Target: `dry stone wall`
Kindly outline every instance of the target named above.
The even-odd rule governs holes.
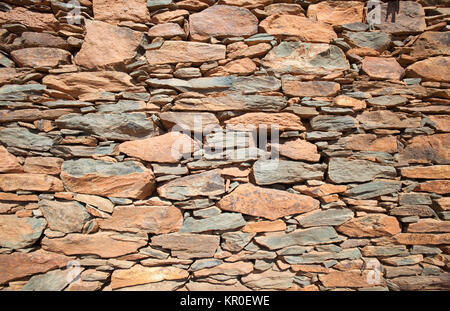
[[[379,22],[368,27],[366,1],[274,0],[83,0],[77,1],[5,0],[0,3],[0,290],[337,290],[450,290],[450,203],[450,62],[449,1],[384,1],[380,6]]]

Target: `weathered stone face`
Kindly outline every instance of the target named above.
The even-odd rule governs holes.
[[[0,291],[214,291],[285,290],[290,291],[449,290],[450,218],[450,89],[450,45],[448,0],[382,1],[371,9],[369,1],[321,0],[81,0],[77,1],[7,0],[0,7]]]

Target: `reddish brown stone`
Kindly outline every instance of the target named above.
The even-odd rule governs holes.
[[[286,227],[286,224],[281,220],[275,220],[273,221],[265,221],[251,222],[247,222],[245,226],[242,229],[243,232],[254,233],[264,232],[285,231]]]
[[[42,47],[55,48],[67,50],[70,48],[66,41],[61,37],[46,33],[28,32],[23,32],[21,37],[17,39],[20,43],[20,46],[28,48],[31,47]]]
[[[147,244],[147,237],[142,235],[136,236],[124,235],[113,232],[99,232],[92,234],[69,234],[61,238],[49,238],[45,237],[41,243],[43,249],[55,252],[62,253],[66,255],[97,255],[103,258],[107,258],[116,257],[137,252],[137,250]]]
[[[308,187],[303,185],[295,186],[294,185],[293,189],[307,195],[314,197],[321,197],[344,192],[347,190],[347,186],[343,185],[324,184],[319,186],[313,187]]]
[[[368,287],[381,286],[385,284],[385,281],[381,278],[378,284],[371,282],[371,277],[370,273],[374,274],[374,271],[366,270],[362,272],[359,270],[350,270],[348,271],[341,271],[331,272],[327,274],[320,274],[319,279],[325,287],[338,287],[351,288]]]
[[[253,271],[253,264],[249,262],[235,262],[231,263],[224,263],[219,265],[212,268],[208,268],[199,270],[193,273],[194,277],[205,277],[210,275],[214,275],[218,274],[225,275],[235,276],[248,274]]]
[[[384,3],[381,4],[381,14],[380,18],[381,24],[374,25],[383,32],[390,33],[394,35],[402,35],[413,34],[424,31],[427,25],[425,21],[425,12],[422,6],[415,1],[401,1],[398,12],[395,12],[387,9],[392,4]]]
[[[298,130],[302,131],[306,129],[305,128],[302,123],[299,117],[293,114],[289,113],[247,113],[241,116],[232,118],[224,122],[228,125],[238,129],[242,127],[256,128],[260,128],[262,126],[266,126],[268,130],[273,126],[278,127],[279,131],[285,131]]]
[[[86,35],[81,50],[76,54],[75,61],[77,65],[90,69],[114,68],[116,66],[123,66],[125,62],[133,58],[136,54],[137,49],[141,42],[142,38],[142,34],[125,27],[119,27],[98,21],[86,21]],[[104,38],[108,38],[106,41]]]
[[[24,202],[35,202],[39,201],[38,196],[36,195],[18,195],[14,193],[8,193],[0,192],[0,201],[5,201]]]
[[[182,226],[183,220],[182,214],[178,208],[171,206],[119,206],[114,209],[112,217],[107,219],[99,220],[98,222],[101,229],[118,231],[123,232],[143,232],[157,234],[175,232]]]
[[[20,190],[29,191],[56,192],[61,191],[65,191],[61,180],[52,176],[44,174],[0,174],[0,189],[3,191],[16,191]]]
[[[0,12],[0,25],[9,24],[21,24],[25,26],[31,30],[39,32],[44,31],[53,31],[57,30],[58,22],[53,14],[32,12],[22,7],[18,7],[6,12]]]
[[[116,289],[125,287],[151,283],[159,282],[167,280],[173,280],[188,279],[189,273],[182,269],[174,267],[144,267],[141,265],[136,265],[131,268],[126,270],[119,269],[114,271],[111,278],[111,288]]]
[[[56,175],[60,174],[62,164],[64,161],[63,159],[54,157],[28,157],[25,161],[24,166],[24,170],[26,173],[39,174],[43,174]]]
[[[312,4],[308,7],[307,16],[310,18],[323,22],[334,25],[339,25],[359,22],[363,22],[364,7],[364,3],[355,1],[324,1],[316,4]]]
[[[261,8],[273,2],[273,0],[222,0],[221,3],[234,6],[243,7],[250,9],[257,8]]]
[[[365,111],[361,114],[357,116],[357,120],[362,124],[363,128],[370,129],[382,128],[391,129],[411,128],[420,127],[421,117],[409,117],[403,114],[396,113],[389,110],[376,110],[374,111]]]
[[[185,36],[186,34],[184,31],[178,24],[174,23],[165,23],[163,24],[159,24],[154,26],[149,29],[148,34],[151,37],[157,37],[170,38],[176,36]]]
[[[436,209],[440,210],[441,211],[449,211],[450,209],[450,197],[441,197],[443,198],[436,199],[435,202]],[[447,188],[447,192],[449,192],[450,190],[450,188]]]
[[[343,95],[340,95],[335,98],[334,103],[337,107],[349,107],[353,109],[354,110],[361,110],[365,108],[367,106],[365,101]]]
[[[377,237],[389,235],[394,235],[401,232],[401,229],[399,223],[395,217],[389,216],[382,214],[369,214],[369,215],[361,217],[354,218],[339,226],[335,229],[341,233],[351,237]]]
[[[169,133],[147,139],[124,142],[119,147],[120,152],[127,154],[128,156],[138,158],[145,161],[163,163],[178,163],[184,154],[190,154],[198,147],[190,137],[184,134],[177,132],[169,132]]]
[[[208,72],[208,76],[214,76],[235,75],[249,75],[253,73],[257,69],[256,65],[250,58],[246,57],[228,62],[226,65],[217,67]]]
[[[16,157],[8,152],[6,148],[0,145],[0,173],[19,173],[23,171],[22,167]]]
[[[189,17],[190,35],[193,40],[204,40],[210,37],[222,38],[225,37],[247,37],[257,33],[258,27],[258,20],[248,9],[224,5],[215,5],[206,9],[199,13],[191,14]]]
[[[448,115],[431,115],[427,118],[435,125],[433,125],[438,131],[445,132],[450,132],[450,116]]]
[[[264,7],[264,11],[268,14],[270,15],[279,14],[287,14],[300,16],[304,16],[305,12],[301,5],[292,3],[274,3]]]
[[[151,19],[151,23],[158,24],[170,22],[176,22],[182,20],[183,18],[184,17],[189,15],[189,11],[181,9],[182,10],[173,10],[167,11],[153,15]]]
[[[19,49],[11,52],[11,56],[19,67],[29,67],[33,68],[46,67],[56,67],[59,65],[70,64],[71,55],[68,51],[56,48],[38,47]]]
[[[450,244],[450,233],[437,234],[425,233],[399,233],[393,237],[395,241],[399,244],[410,245],[429,245]]]
[[[284,79],[282,82],[282,88],[284,93],[289,96],[298,97],[331,97],[336,95],[340,90],[340,84],[334,82],[324,81],[308,81],[306,82],[294,80],[288,80]]]
[[[450,55],[450,48],[448,44],[448,38],[449,34],[445,32],[426,31],[420,35],[414,43],[410,56],[417,60],[424,59],[430,57],[442,55]]]
[[[320,203],[316,200],[308,196],[300,195],[274,189],[258,187],[251,184],[241,184],[232,193],[224,197],[218,202],[217,206],[223,210],[243,213],[244,214],[266,218],[270,220],[274,220],[288,215],[299,214],[311,211],[319,208]]]
[[[46,221],[42,218],[37,218],[29,217],[21,218],[15,215],[0,215],[0,247],[15,249],[30,247],[41,237],[42,233],[46,226]]]
[[[430,193],[445,194],[450,193],[450,180],[431,180],[433,181],[428,181],[418,184],[414,189],[415,191],[430,192]]]
[[[155,246],[159,246],[166,249],[170,249],[172,256],[183,259],[198,258],[206,258],[213,257],[218,247],[219,247],[220,237],[216,235],[195,234],[189,233],[171,233],[169,234],[159,235],[151,238],[151,245]]]
[[[11,254],[0,254],[0,284],[19,279],[32,275],[40,273],[44,273],[53,269],[65,267],[72,259],[63,255],[48,252],[41,249],[34,252],[27,253],[15,252]]]
[[[435,134],[437,135],[421,136],[417,136],[412,138],[409,143],[406,147],[399,155],[399,162],[416,163],[432,163],[441,164],[450,163],[450,154],[448,150],[450,149],[450,134]]]
[[[353,150],[364,151],[372,151],[393,153],[397,152],[398,148],[398,143],[397,139],[393,136],[378,137],[373,134],[354,134],[341,139],[337,142],[343,144],[344,148]]]
[[[0,110],[0,122],[19,122],[17,121],[26,122],[30,122],[42,119],[48,119],[53,120],[58,118],[62,116],[76,111],[73,109],[66,109],[63,108],[59,109],[50,109],[46,110],[34,109],[22,109],[10,111],[11,110]]]
[[[337,36],[332,27],[328,24],[312,20],[305,17],[285,14],[280,15],[276,14],[268,17],[261,22],[259,26],[266,32],[272,35],[281,36],[298,36],[302,41],[307,42],[329,43],[332,39],[337,38]]]
[[[442,290],[450,291],[450,273],[443,273],[438,276],[423,275],[417,276],[407,276],[399,277],[391,279],[391,282],[398,286],[400,290],[405,291]]]
[[[417,62],[407,67],[406,72],[406,77],[418,77],[426,81],[450,82],[450,56],[439,56],[426,59],[422,61]]]
[[[146,5],[146,0],[116,0],[112,2],[107,0],[93,0],[92,2],[94,15],[94,19],[104,21],[109,23],[116,24],[122,21],[130,21],[138,23],[145,23],[149,22],[150,18],[149,12]]]
[[[410,224],[408,226],[407,232],[419,233],[436,232],[450,232],[450,221],[443,221],[432,219],[422,219],[418,221],[418,222]]]
[[[188,62],[204,62],[223,59],[225,58],[225,46],[217,44],[213,45],[212,44],[192,42],[182,41],[165,41],[159,49],[153,50],[148,50],[146,53],[147,60],[150,65],[169,64]]]
[[[283,156],[296,160],[303,160],[313,162],[318,162],[320,159],[320,155],[317,150],[317,146],[305,140],[299,139],[291,140],[279,145],[279,153]]]
[[[420,166],[401,168],[400,171],[402,176],[407,178],[428,179],[450,179],[450,165],[435,165],[433,166],[426,166],[418,167]]]
[[[384,79],[397,80],[401,79],[404,74],[404,69],[398,63],[395,58],[391,58],[373,57],[368,56],[363,59],[362,64],[362,70],[372,78],[375,79]]]

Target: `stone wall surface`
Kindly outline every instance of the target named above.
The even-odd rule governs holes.
[[[366,1],[274,0],[60,0],[8,0],[0,2],[0,290],[192,290],[280,290],[303,291],[349,290],[450,290],[450,265],[450,1],[399,1],[381,3],[379,23],[368,27]]]

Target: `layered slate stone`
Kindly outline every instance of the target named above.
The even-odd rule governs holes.
[[[178,232],[188,232],[197,233],[209,231],[218,231],[231,230],[239,228],[245,226],[246,222],[240,213],[223,213],[216,216],[212,216],[204,219],[196,219],[189,217],[185,219],[183,225]]]
[[[310,97],[329,97],[337,95],[340,90],[340,86],[338,83],[326,81],[309,81],[305,82],[294,80],[286,79],[282,79],[282,88],[284,93],[289,96]]]
[[[0,146],[0,173],[18,173],[23,171],[23,169],[18,160],[15,156],[8,152],[6,148],[2,146]]]
[[[295,274],[290,271],[277,271],[269,269],[262,273],[256,274],[250,274],[246,276],[241,279],[244,284],[248,287],[254,290],[265,290],[269,289],[282,290],[287,290],[293,286]]]
[[[337,234],[333,227],[316,227],[318,228],[298,229],[290,233],[279,233],[267,234],[263,236],[256,237],[255,240],[257,243],[271,250],[297,245],[304,246],[320,244],[326,244],[334,242],[339,239]]]
[[[226,50],[224,45],[221,45],[182,41],[165,41],[159,49],[149,50],[146,53],[147,60],[150,65],[171,64],[183,62],[200,62],[200,63],[217,60],[224,59]]]
[[[450,244],[450,233],[444,233],[440,234],[432,233],[434,234],[428,233],[399,233],[393,237],[397,244],[408,245],[431,245]]]
[[[287,157],[294,160],[302,160],[312,162],[318,162],[320,159],[320,154],[318,153],[317,146],[305,140],[299,139],[287,141],[279,145],[278,147],[280,155]]]
[[[253,172],[256,184],[261,185],[267,185],[279,183],[292,183],[301,182],[307,180],[322,180],[323,178],[326,165],[320,164],[307,164],[302,162],[282,160],[267,160],[261,159],[256,161],[253,167]]]
[[[426,179],[450,179],[450,165],[435,165],[433,166],[418,166],[402,168],[399,170],[402,176],[407,178]]]
[[[19,249],[31,246],[41,237],[42,233],[46,226],[46,221],[42,218],[36,218],[30,217],[20,218],[15,215],[0,215],[0,236],[0,246],[3,247],[13,249]]]
[[[67,42],[63,38],[47,33],[23,32],[20,37],[16,39],[19,44],[23,47],[27,48],[36,47],[41,47],[54,48],[66,50],[69,50],[69,46]]]
[[[348,70],[350,66],[342,50],[336,46],[332,45],[317,43],[287,42],[282,42],[271,50],[262,60],[262,65],[271,69],[278,73],[283,74],[308,75],[313,75],[322,76],[341,71]]]
[[[188,112],[164,112],[159,114],[159,116],[163,125],[167,130],[178,131],[183,132],[187,134],[194,133],[208,133],[214,129],[219,128],[219,121],[216,116],[212,113],[202,112],[204,113]]]
[[[255,129],[265,128],[268,130],[275,128],[281,131],[305,130],[300,118],[294,114],[285,112],[281,113],[261,113],[255,112],[253,113],[247,113],[237,117],[235,117],[225,121],[225,123],[229,128],[245,130],[246,128],[250,130]]]
[[[158,282],[170,280],[175,280],[186,279],[189,277],[189,273],[185,270],[180,268],[174,267],[145,267],[141,265],[135,265],[129,269],[124,269],[116,270],[112,273],[111,280],[111,288],[115,290],[116,289],[125,287]]]
[[[103,69],[124,66],[124,63],[135,57],[137,49],[141,42],[143,37],[141,33],[137,32],[125,27],[117,27],[101,21],[91,21],[87,20],[85,25],[86,29],[86,33],[84,41],[80,51],[76,54],[75,61],[77,65],[90,69]],[[107,40],[102,38],[108,38]]]
[[[337,144],[341,144],[346,149],[362,151],[371,151],[382,152],[395,153],[398,149],[398,143],[397,139],[393,136],[389,136],[379,137],[373,134],[354,134],[339,139]]]
[[[417,136],[411,139],[406,147],[399,155],[399,162],[416,163],[424,163],[445,164],[450,164],[450,155],[448,151],[450,148],[450,134],[435,134],[437,135],[423,136]]]
[[[49,228],[56,231],[67,233],[77,232],[81,232],[86,222],[91,218],[84,206],[77,202],[62,202],[46,200],[40,200],[39,203],[39,207],[48,223]]]
[[[145,139],[125,142],[119,145],[119,150],[129,156],[150,162],[167,163],[178,163],[184,156],[188,156],[198,148],[194,141],[188,135],[177,132],[171,132],[159,136]]]
[[[220,237],[216,235],[197,234],[189,233],[171,233],[169,234],[159,235],[151,238],[151,246],[159,246],[165,249],[171,250],[172,257],[173,256],[184,259],[197,258],[207,258],[212,257],[218,248],[219,247]]]
[[[394,58],[390,58],[374,57],[368,56],[363,59],[362,64],[362,70],[372,78],[375,79],[383,79],[398,80],[402,78],[404,73],[404,69],[400,65]]]
[[[395,168],[391,166],[378,164],[370,161],[362,160],[352,160],[345,158],[331,158],[330,161],[328,171],[328,176],[331,181],[335,183],[340,183],[363,182],[370,181],[376,178],[390,178],[396,176],[396,172]]]
[[[421,34],[414,43],[413,46],[414,48],[409,54],[413,59],[418,60],[441,55],[448,56],[450,55],[450,49],[449,45],[450,39],[450,34],[447,32],[428,31]]]
[[[53,31],[57,30],[58,22],[53,14],[32,12],[22,7],[17,7],[13,9],[6,12],[0,12],[0,25],[9,24],[20,24],[27,27],[31,30],[38,32],[47,31]]]
[[[65,191],[61,180],[53,176],[48,175],[44,174],[18,174],[0,174],[0,190],[5,191],[33,191],[52,192]]]
[[[62,129],[82,130],[86,133],[100,136],[107,139],[123,141],[151,137],[158,134],[158,130],[154,123],[147,117],[145,113],[99,113],[77,114],[68,114],[61,117],[55,121],[57,126]]]
[[[147,10],[146,0],[117,0],[112,3],[106,0],[93,0],[92,6],[95,20],[99,20],[110,23],[116,24],[122,21],[130,21],[138,23],[146,23],[150,21],[150,17],[148,9]]]
[[[217,206],[223,210],[242,213],[248,215],[274,220],[286,216],[308,212],[319,208],[320,202],[308,196],[296,194],[274,189],[258,187],[248,183],[239,185],[232,193],[224,197],[218,202]]]
[[[323,115],[319,115],[313,118],[312,118],[310,122],[311,126],[314,130],[325,131],[342,131],[349,130],[356,127],[357,123],[356,119],[350,116],[345,116]]]
[[[94,71],[90,72],[84,71],[86,72],[67,73],[56,75],[46,75],[43,79],[42,83],[50,88],[66,93],[76,98],[89,93],[97,93],[101,91],[114,92],[119,92],[133,87],[134,86],[131,82],[131,77],[126,73],[114,71]]]
[[[258,29],[258,20],[248,9],[224,5],[214,5],[198,13],[192,14],[189,17],[189,32],[192,39],[200,41],[213,37],[217,38],[230,37],[248,37],[256,33]]]
[[[361,217],[354,218],[341,225],[336,228],[337,231],[348,236],[353,237],[375,237],[396,235],[396,234],[401,232],[401,229],[399,223],[395,217],[384,215],[386,214],[369,214],[369,215]]]
[[[449,82],[450,80],[450,69],[449,71],[450,63],[450,56],[438,56],[436,57],[432,57],[415,63],[407,67],[406,72],[406,76],[411,77],[417,77],[422,79],[426,81]]]
[[[69,257],[59,254],[48,252],[41,249],[36,251],[28,253],[15,252],[10,254],[0,254],[0,285],[14,280],[23,278],[32,275],[46,272],[53,269],[65,267],[72,259]]]
[[[271,15],[262,21],[259,26],[266,32],[275,36],[297,36],[301,41],[317,43],[328,43],[337,36],[332,27],[328,24],[304,17],[286,14],[274,14],[276,15]]]
[[[348,271],[339,271],[331,272],[327,274],[320,274],[319,278],[323,285],[327,287],[332,287],[357,288],[361,287],[368,288],[376,286],[384,285],[385,283],[384,279],[380,280],[379,284],[374,284],[373,282],[369,282],[370,278],[369,271],[362,272],[359,270],[350,270]]]
[[[27,129],[22,127],[17,127],[13,128],[6,128],[0,129],[0,142],[10,147],[14,147],[32,150],[41,151],[48,151],[53,145],[53,139],[43,135],[39,135],[31,132]]]
[[[11,55],[16,63],[20,67],[29,67],[33,68],[50,67],[56,67],[59,65],[69,64],[71,59],[71,55],[68,51],[58,48],[36,47],[20,49],[11,52]]]
[[[345,40],[351,47],[356,48],[368,48],[373,49],[381,53],[386,50],[389,46],[391,42],[391,35],[383,32],[345,32],[343,36]]]
[[[67,286],[77,278],[84,269],[84,268],[75,267],[71,266],[70,268],[64,270],[60,270],[60,269],[47,272],[48,273],[38,275],[34,275],[25,285],[22,289],[22,291],[60,291],[64,290]]]
[[[186,200],[191,197],[202,196],[215,196],[223,194],[225,191],[225,183],[220,173],[220,169],[213,170],[201,173],[184,177],[178,178],[157,188],[158,193],[161,197],[173,200]]]
[[[368,129],[386,128],[387,129],[399,129],[420,127],[421,117],[408,117],[407,115],[393,112],[388,110],[377,110],[375,111],[366,111],[359,115],[355,118],[359,121],[363,128]]]
[[[379,181],[375,181],[362,184],[354,187],[347,191],[345,194],[355,199],[369,199],[379,197],[379,196],[394,193],[394,194],[400,191],[402,182],[398,181],[381,180]]]
[[[413,34],[424,31],[426,29],[425,12],[421,5],[414,1],[403,1],[399,6],[398,14],[393,15],[393,11],[388,11],[388,6],[391,4],[385,3],[381,3],[381,14],[380,18],[381,24],[377,24],[375,27],[386,33],[390,33],[394,35],[400,35]]]
[[[98,221],[100,228],[104,230],[112,230],[122,232],[143,232],[157,234],[175,232],[179,230],[183,222],[183,218],[179,209],[173,206],[116,206],[114,210],[112,217]]]
[[[174,23],[165,23],[163,24],[158,24],[154,26],[153,26],[149,29],[148,34],[151,37],[158,37],[169,38],[177,36],[182,36],[182,37],[186,36],[186,34],[182,28],[178,24]]]
[[[340,25],[353,23],[362,22],[363,18],[364,10],[364,4],[360,2],[354,1],[326,1],[318,3],[309,5],[308,7],[307,16],[310,18],[333,25]]]
[[[305,228],[309,227],[326,226],[333,226],[340,225],[352,218],[354,214],[352,210],[343,208],[345,209],[333,209],[313,211],[297,217],[296,218],[300,225]]]
[[[147,168],[140,163],[132,161],[127,161],[119,163],[88,159],[73,160],[65,161],[62,167],[61,178],[67,190],[80,193],[126,198],[144,198],[152,193],[154,186],[154,176],[152,170]]]
[[[60,238],[52,238],[44,237],[41,243],[43,248],[48,251],[61,253],[67,255],[96,255],[105,258],[111,258],[133,253],[137,252],[137,250],[147,244],[147,237],[143,235],[127,235],[114,232],[99,232],[92,234],[77,234],[79,233],[69,234]]]

